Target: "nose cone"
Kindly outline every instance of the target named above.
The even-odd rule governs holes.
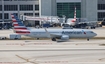
[[[95,34],[94,32],[94,36],[97,36],[96,32]]]

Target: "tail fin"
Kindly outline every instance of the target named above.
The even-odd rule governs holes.
[[[74,19],[71,20],[73,23],[76,22],[76,6],[75,8],[74,15]]]
[[[15,14],[11,14],[13,24],[15,33],[22,34],[29,34],[30,32],[27,28],[21,21]]]
[[[14,28],[14,30],[27,30],[27,28],[21,21],[15,14],[11,14],[13,24]]]
[[[75,8],[74,15],[74,19],[76,19],[76,6]]]

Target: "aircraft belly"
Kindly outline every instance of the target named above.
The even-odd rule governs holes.
[[[47,38],[46,34],[47,36],[47,34],[35,33],[34,34],[32,33],[26,36],[37,38]]]
[[[87,38],[87,36],[83,34],[72,34],[74,35],[69,35],[70,38]]]

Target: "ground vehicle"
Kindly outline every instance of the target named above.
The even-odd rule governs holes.
[[[64,25],[64,29],[67,29],[65,28],[70,29],[71,27],[71,29],[75,28],[88,29],[95,29],[96,28],[95,24],[82,23],[80,24],[76,24],[78,25],[72,26],[72,27],[68,25]],[[68,28],[68,27],[69,27],[70,28]]]
[[[4,36],[0,36],[0,40],[5,40],[7,38]]]
[[[46,23],[41,25],[43,26],[41,27],[48,27],[46,28],[50,27],[50,24]]]

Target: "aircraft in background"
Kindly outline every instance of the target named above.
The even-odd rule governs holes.
[[[92,31],[88,30],[84,29],[86,30],[82,29],[45,29],[47,28],[43,29],[45,28],[41,29],[28,29],[21,21],[15,14],[11,14],[13,24],[14,28],[14,32],[18,34],[27,36],[36,38],[40,39],[38,38],[51,38],[53,42],[54,41],[58,41],[55,39],[59,39],[61,41],[66,41],[70,39],[71,38],[87,38],[87,40],[88,40],[93,37],[97,35],[97,34]]]
[[[74,17],[75,18],[68,18],[66,22],[66,24],[67,24],[71,26],[77,25],[76,24],[76,8],[75,6]]]
[[[93,25],[95,25],[97,23],[97,21],[88,21],[85,18],[81,18],[81,19],[80,18],[76,18],[76,7],[75,7],[75,11],[74,11],[74,18],[68,18],[65,24],[69,25],[70,27],[80,27],[80,26],[83,26],[84,27],[84,25],[88,24],[87,25],[93,24],[92,26],[89,27],[93,27]],[[95,26],[94,27],[95,27]]]

